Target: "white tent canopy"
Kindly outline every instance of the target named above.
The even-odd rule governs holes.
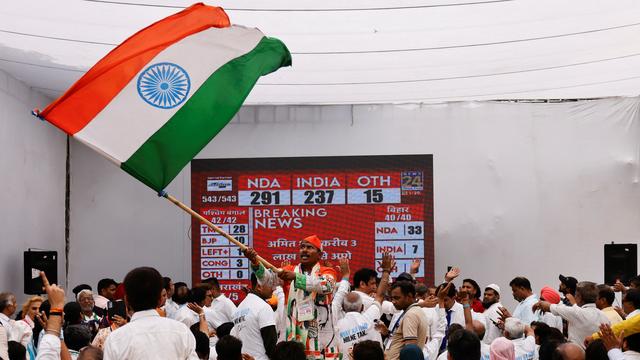
[[[632,0],[616,1],[561,1],[463,0],[381,1],[377,0],[327,1],[290,0],[274,2],[247,0],[243,1],[223,1],[216,4],[226,9],[233,23],[260,28],[267,35],[279,38],[287,44],[293,56],[293,66],[262,78],[248,99],[247,104],[311,104],[412,103],[466,100],[587,98],[614,96],[634,96],[640,93],[640,2]],[[52,97],[58,96],[113,47],[141,28],[192,3],[181,0],[94,0],[40,1],[27,0],[6,2],[0,10],[0,67],[28,85]]]

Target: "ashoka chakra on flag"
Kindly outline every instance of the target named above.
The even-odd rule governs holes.
[[[163,62],[151,66],[146,69],[139,75],[137,85],[138,92],[140,96],[144,101],[153,106],[164,109],[169,109],[177,106],[185,100],[189,92],[191,84],[190,79],[186,71],[178,65],[173,63]]]

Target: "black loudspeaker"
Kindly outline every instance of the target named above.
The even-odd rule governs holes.
[[[44,293],[42,281],[40,277],[40,272],[44,271],[50,283],[53,284],[58,282],[57,275],[57,260],[58,256],[56,251],[29,251],[24,251],[24,293],[34,295]]]
[[[637,266],[637,244],[604,244],[604,264],[605,284],[614,284],[618,280],[626,284],[628,284],[629,279],[638,275]]]

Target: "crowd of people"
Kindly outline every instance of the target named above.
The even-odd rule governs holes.
[[[112,279],[99,280],[95,293],[86,283],[73,288],[74,300],[60,287],[47,281],[46,274],[41,274],[47,298],[35,296],[28,299],[18,312],[15,294],[0,292],[0,359],[207,359],[230,360],[473,360],[640,359],[640,277],[633,277],[627,285],[619,282],[612,286],[560,276],[558,289],[546,286],[535,292],[526,277],[515,277],[508,285],[518,305],[511,312],[501,304],[502,288],[495,283],[482,287],[470,277],[455,285],[461,269],[451,268],[440,285],[430,286],[417,282],[415,276],[421,263],[414,260],[410,272],[390,278],[396,263],[392,255],[384,253],[378,270],[363,268],[352,273],[348,260],[342,259],[335,267],[322,262],[322,242],[316,235],[301,240],[297,264],[286,263],[277,269],[264,266],[253,248],[245,249],[245,255],[251,262],[251,286],[238,306],[223,294],[217,279],[211,278],[192,286],[163,277],[155,268],[141,267],[131,270],[120,284]],[[615,306],[616,292],[622,293],[620,306]]]

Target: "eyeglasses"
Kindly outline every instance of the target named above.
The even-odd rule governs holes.
[[[37,310],[35,311],[39,310],[39,307],[32,307],[29,309],[33,310]]]

